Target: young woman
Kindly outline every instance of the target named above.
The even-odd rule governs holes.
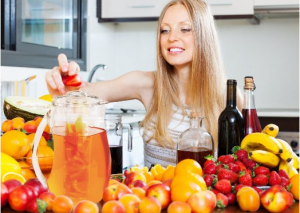
[[[217,148],[218,117],[225,107],[226,89],[226,81],[219,50],[219,45],[213,17],[206,3],[200,0],[173,0],[165,6],[158,21],[157,38],[157,70],[152,72],[132,71],[116,79],[103,82],[85,83],[79,88],[70,88],[63,85],[61,75],[73,75],[79,72],[79,66],[74,62],[68,62],[66,56],[62,54],[58,56],[59,67],[55,67],[45,75],[49,92],[53,96],[63,94],[69,90],[80,89],[91,95],[96,95],[109,102],[137,99],[141,101],[145,108],[147,113],[142,123],[144,131],[143,136],[145,143],[144,150],[146,166],[158,163],[164,166],[171,164],[176,164],[176,144],[181,133],[189,127],[189,115],[191,111],[199,112],[205,117],[204,126],[212,134]],[[241,94],[238,92],[239,108],[242,102]]]

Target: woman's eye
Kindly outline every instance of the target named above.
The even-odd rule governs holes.
[[[188,28],[184,28],[186,29],[181,29],[181,32],[186,33],[186,32],[190,32],[192,30]]]
[[[166,29],[162,29],[160,32],[162,33],[160,34],[166,34],[170,31]]]

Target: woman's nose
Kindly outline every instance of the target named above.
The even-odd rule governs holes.
[[[169,34],[169,40],[172,41],[177,41],[179,38],[179,32],[178,32],[175,30],[171,30]]]

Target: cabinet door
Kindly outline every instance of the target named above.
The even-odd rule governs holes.
[[[247,15],[254,14],[253,1],[254,0],[205,0],[210,6],[213,15]]]
[[[289,7],[298,6],[299,8],[299,1],[297,0],[254,0],[254,6],[257,7],[265,7],[270,6],[281,7],[285,8],[283,7]]]
[[[170,0],[102,0],[101,3],[101,19],[114,18],[158,18],[163,8],[169,1]]]

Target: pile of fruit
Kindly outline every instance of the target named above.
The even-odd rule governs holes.
[[[65,213],[69,212],[80,213],[85,212],[94,213],[98,213],[99,209],[98,205],[92,202],[87,200],[83,200],[74,205],[73,201],[69,197],[62,195],[56,196],[48,190],[48,188],[44,186],[40,183],[38,179],[35,178],[27,180],[23,185],[20,181],[13,179],[8,180],[1,183],[1,208],[7,205],[9,205],[13,210],[21,212],[25,211],[31,213],[43,213],[47,211],[52,211],[56,213]]]
[[[32,168],[32,149],[33,143],[37,128],[42,120],[42,117],[37,117],[33,120],[27,121],[20,117],[16,117],[11,120],[7,120],[2,123],[2,130],[3,134],[1,137],[1,181],[12,179],[17,179],[23,183],[27,180],[36,176]],[[50,132],[49,126],[47,125],[40,140],[37,154],[39,160],[39,164],[44,174],[48,174],[51,170],[53,161],[53,144]]]

